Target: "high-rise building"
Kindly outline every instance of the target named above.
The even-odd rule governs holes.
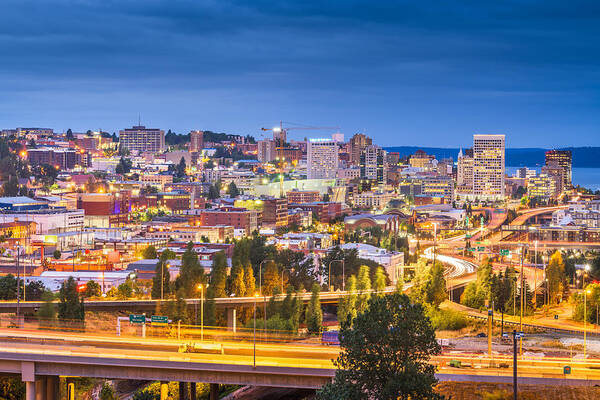
[[[164,131],[159,129],[147,128],[144,126],[133,126],[132,128],[128,128],[120,131],[119,136],[119,142],[122,147],[130,151],[145,152],[158,153],[164,151],[165,145],[165,135]]]
[[[360,158],[362,153],[367,146],[372,145],[372,139],[369,137],[361,133],[356,133],[358,134],[353,135],[350,141],[350,163],[356,165],[360,165]]]
[[[388,168],[386,151],[375,145],[367,145],[361,154],[360,161],[360,177],[363,179],[368,179],[378,183],[379,184],[387,184],[387,176]]]
[[[202,150],[204,146],[204,132],[199,130],[195,130],[190,132],[190,144],[189,151],[192,152],[197,152]]]
[[[262,163],[266,163],[272,161],[277,157],[276,148],[276,144],[275,140],[262,140],[258,141],[258,145],[257,156],[258,160]]]
[[[280,127],[278,127],[273,129],[273,139],[276,143],[276,147],[284,147],[287,142],[287,130]]]
[[[498,200],[504,199],[505,193],[505,135],[480,134],[474,135],[473,150],[473,195],[479,199]]]
[[[458,155],[457,168],[457,192],[460,194],[471,194],[473,191],[473,149],[465,149],[464,154],[461,148]]]
[[[336,177],[339,162],[338,157],[338,147],[337,143],[330,139],[310,139],[307,148],[307,175],[308,179],[330,179]]]
[[[555,163],[562,167],[564,172],[563,177],[563,189],[570,189],[572,186],[572,152],[569,150],[550,150],[545,153],[545,157],[546,165],[549,165],[554,162]]]

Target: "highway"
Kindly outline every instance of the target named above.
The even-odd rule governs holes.
[[[246,385],[317,388],[332,378],[335,370],[331,360],[337,357],[339,349],[311,343],[277,344],[256,344],[256,367],[254,367],[253,346],[252,341],[228,342],[196,342],[196,353],[185,353],[178,351],[181,345],[190,342],[172,339],[157,339],[121,338],[99,335],[80,335],[72,333],[2,329],[0,333],[0,373],[20,373],[26,365],[35,364],[35,374],[46,375],[75,376],[115,379],[136,379],[170,381],[189,381]],[[431,359],[438,369],[437,377],[442,380],[472,380],[502,382],[512,379],[512,355],[495,354],[493,358],[479,354],[455,354],[449,352]],[[559,384],[570,384],[591,385],[600,383],[600,360],[571,360],[563,358],[534,357],[518,359],[519,379],[532,383],[541,379]],[[571,366],[571,375],[565,375],[562,368],[566,365]],[[461,361],[461,368],[451,367],[450,362]]]
[[[477,271],[478,266],[471,262],[457,258],[445,255],[439,254],[435,255],[436,260],[440,262],[451,266],[451,268],[447,269],[446,278],[458,278],[464,275],[472,274]],[[433,260],[434,256],[432,247],[428,247],[421,256],[427,259]]]

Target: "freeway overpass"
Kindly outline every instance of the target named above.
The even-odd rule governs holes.
[[[161,381],[196,382],[208,383],[303,388],[319,388],[334,376],[335,370],[331,360],[336,357],[340,349],[312,344],[258,344],[255,352],[251,341],[197,343],[197,352],[187,353],[176,351],[185,342],[172,339],[149,339],[142,341],[138,339],[49,331],[31,331],[0,329],[0,373],[20,377],[26,384],[27,400],[41,399],[55,400],[60,376]],[[521,357],[518,361],[520,383],[544,383],[576,385],[594,385],[600,383],[600,360],[572,360],[556,358],[533,358]],[[512,355],[494,355],[493,360],[482,354],[443,354],[431,360],[437,367],[437,376],[439,380],[512,382]],[[463,369],[449,367],[450,360],[462,361]],[[564,375],[562,367],[567,364],[572,368],[570,376]],[[214,353],[214,346],[221,346],[222,352]]]

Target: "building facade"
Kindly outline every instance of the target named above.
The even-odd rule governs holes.
[[[377,183],[378,184],[383,184],[387,183],[387,171],[388,173],[386,151],[375,145],[368,145],[361,154],[360,159],[360,177],[363,179],[367,179]]]
[[[473,196],[480,199],[493,200],[503,200],[505,195],[505,135],[479,134],[474,135],[473,150]]]
[[[350,155],[350,163],[356,165],[360,165],[360,158],[363,151],[367,146],[372,145],[372,139],[369,137],[361,133],[356,133],[358,134],[353,135],[349,142],[350,147],[349,151]]]
[[[338,144],[330,139],[310,139],[308,143],[307,154],[307,175],[308,179],[330,179],[336,177],[339,163],[338,154]]]
[[[570,189],[572,186],[572,152],[569,150],[550,150],[545,153],[545,161],[546,165],[550,165],[554,163],[561,167],[564,171],[562,184],[565,189]]]
[[[159,129],[147,128],[144,126],[135,126],[119,131],[119,142],[122,147],[130,151],[157,153],[163,152],[165,148],[165,135],[164,131]]]

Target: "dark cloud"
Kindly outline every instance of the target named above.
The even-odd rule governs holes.
[[[508,133],[510,145],[539,145],[542,139],[549,145],[591,144],[597,135],[600,71],[600,3],[591,1],[510,1],[498,2],[464,1],[418,2],[410,1],[273,1],[93,0],[4,0],[0,8],[0,126],[49,125],[58,129],[99,127],[116,130],[130,123],[139,111],[155,124],[183,131],[194,127],[255,133],[261,125],[281,119],[317,124],[342,126],[348,136],[357,130],[365,130],[383,144],[459,145],[469,143],[471,133],[484,131]]]

